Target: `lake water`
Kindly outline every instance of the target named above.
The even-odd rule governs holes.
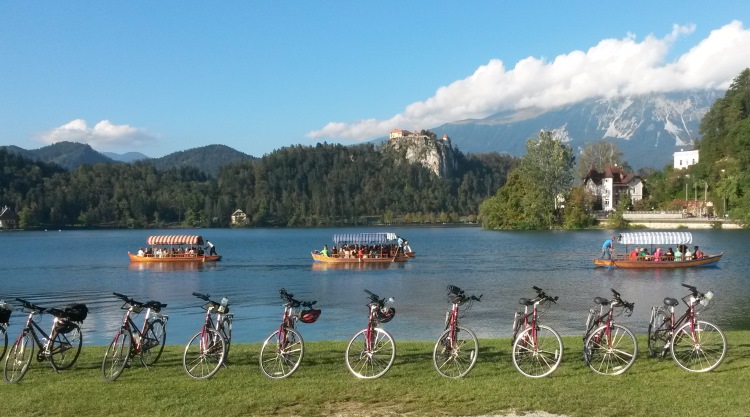
[[[743,231],[693,231],[694,243],[707,253],[725,252],[718,267],[678,270],[630,270],[593,268],[592,259],[601,255],[601,243],[611,234],[605,231],[490,232],[476,227],[423,227],[417,228],[265,229],[140,230],[15,232],[0,233],[3,257],[0,279],[0,298],[13,303],[16,296],[48,307],[83,301],[91,310],[83,326],[85,345],[107,345],[122,319],[121,303],[111,295],[114,290],[144,301],[154,299],[169,304],[163,312],[169,315],[167,344],[184,344],[202,325],[201,301],[191,295],[193,291],[209,293],[217,300],[227,296],[235,315],[234,342],[260,342],[278,326],[283,308],[277,293],[282,286],[302,300],[316,300],[323,313],[316,324],[298,326],[305,340],[347,340],[367,323],[366,289],[396,300],[396,318],[384,326],[399,340],[434,340],[443,329],[444,312],[449,308],[444,287],[452,283],[472,293],[483,294],[482,303],[476,303],[461,322],[482,337],[508,337],[519,297],[533,297],[532,284],[543,288],[551,295],[559,295],[559,300],[542,319],[565,335],[581,335],[585,316],[595,296],[609,296],[611,287],[617,289],[624,298],[637,304],[633,316],[619,319],[638,333],[645,333],[651,305],[659,304],[665,296],[679,298],[686,294],[680,284],[684,282],[715,293],[714,304],[701,316],[727,329],[750,329],[750,280],[747,272],[750,268],[750,233]],[[418,256],[411,261],[380,268],[339,269],[313,263],[308,252],[331,243],[332,233],[393,231],[408,239]],[[147,235],[199,233],[213,242],[224,259],[219,263],[184,266],[130,264],[126,252],[144,245]],[[9,332],[12,339],[18,333],[25,318],[20,311],[14,311]],[[44,316],[43,323],[51,323],[50,317]]]

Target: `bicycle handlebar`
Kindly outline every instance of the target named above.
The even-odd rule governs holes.
[[[540,288],[536,286],[532,286],[532,287],[537,293],[537,299],[540,301],[544,300],[549,301],[555,303],[559,299],[558,295],[553,297],[548,295]]]
[[[208,294],[202,294],[197,292],[193,292],[192,295],[205,301],[211,301],[209,297],[211,296]]]
[[[22,308],[25,308],[37,311],[37,312],[42,313],[47,310],[47,308],[41,307],[34,304],[24,299],[16,298],[16,301],[18,301],[22,304]]]
[[[480,294],[480,296],[470,295],[472,296],[466,295],[465,291],[456,286],[452,285],[447,286],[448,295],[455,294],[455,297],[452,298],[452,303],[454,299],[460,303],[466,302],[464,301],[472,300],[481,302],[481,298],[484,294]]]
[[[294,307],[300,306],[313,308],[311,307],[317,303],[317,301],[300,301],[293,298],[293,294],[286,291],[285,288],[280,288],[279,292],[281,299],[285,301],[286,303],[291,305]]]

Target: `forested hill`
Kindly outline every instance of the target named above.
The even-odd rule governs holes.
[[[98,152],[86,144],[63,141],[34,150],[26,150],[16,146],[8,146],[2,147],[7,151],[33,160],[37,160],[46,163],[54,163],[68,170],[72,170],[83,164],[110,163],[115,163],[112,159]]]
[[[387,222],[398,220],[415,223],[457,221],[460,217],[474,219],[480,203],[504,184],[508,172],[517,162],[515,158],[499,154],[465,155],[458,153],[458,170],[449,178],[439,178],[422,166],[396,159],[371,145],[351,146],[320,144],[313,147],[294,146],[280,149],[257,160],[246,159],[223,166],[213,178],[192,167],[157,169],[150,160],[132,163],[101,163],[81,166],[69,172],[0,150],[0,205],[7,205],[19,215],[19,222],[23,228],[60,227],[227,227],[233,210],[242,209],[251,219],[250,226],[305,226],[355,224],[373,220]]]
[[[160,158],[151,159],[150,161],[158,170],[166,170],[172,168],[193,167],[197,168],[205,173],[215,177],[223,166],[227,164],[243,161],[252,161],[258,159],[251,156],[224,145],[215,144],[173,153]]]

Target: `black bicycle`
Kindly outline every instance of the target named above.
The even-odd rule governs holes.
[[[124,303],[121,308],[126,310],[122,324],[108,348],[103,359],[102,366],[103,378],[108,381],[115,381],[130,363],[133,356],[139,355],[141,363],[147,368],[157,362],[163,351],[166,339],[166,323],[168,316],[160,314],[161,309],[168,306],[157,301],[140,302],[119,293],[112,293]],[[140,330],[130,315],[140,313],[145,307],[146,315]]]
[[[76,322],[82,322],[86,317],[88,310],[85,305],[79,304],[75,312],[69,307],[62,309],[40,307],[22,299],[16,298],[22,305],[22,311],[29,314],[25,325],[9,352],[4,364],[4,380],[8,383],[17,383],[25,376],[34,354],[34,344],[39,350],[36,357],[39,362],[48,360],[55,371],[68,369],[75,363],[80,353],[82,344],[82,336],[80,328]],[[48,313],[54,316],[52,327],[48,335],[33,318],[44,313]]]

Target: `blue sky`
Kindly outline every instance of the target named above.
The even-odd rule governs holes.
[[[69,1],[1,2],[0,7],[0,144],[35,149],[62,140],[90,143],[96,150],[118,152],[138,151],[152,157],[211,144],[223,144],[257,157],[284,146],[322,142],[351,144],[386,135],[390,130],[430,128],[447,122],[531,106],[552,107],[595,96],[612,96],[689,88],[724,88],[750,61],[750,1],[711,2],[697,1],[571,1],[527,2],[493,1],[448,2],[388,0],[373,2],[322,1],[274,2],[239,1],[215,2],[119,2]]]

